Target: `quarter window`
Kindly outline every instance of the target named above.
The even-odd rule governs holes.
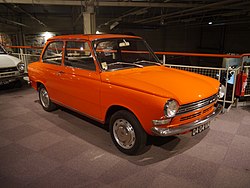
[[[63,42],[62,41],[59,41],[55,42],[51,42],[47,47],[43,55],[43,62],[51,64],[54,64],[61,65],[62,59],[63,46]]]
[[[65,60],[64,64],[67,66],[69,66],[83,69],[90,70],[96,70],[95,64],[91,53],[90,48],[87,42],[75,41],[69,41],[66,43]]]

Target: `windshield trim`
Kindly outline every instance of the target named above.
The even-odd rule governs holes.
[[[96,39],[92,41],[91,42],[91,46],[93,50],[95,58],[99,67],[101,72],[110,72],[118,70],[128,69],[133,68],[137,68],[135,67],[125,67],[121,69],[121,68],[107,70],[103,69],[97,55],[96,50],[94,47],[95,42],[100,41],[110,40],[119,39],[130,39],[141,40],[145,45],[148,50],[156,60],[156,63],[158,63],[162,64],[159,59],[151,48],[145,40],[141,38],[135,38],[119,37],[112,38],[114,37],[110,38],[102,38]],[[153,64],[150,66],[158,66]]]
[[[1,44],[0,47],[1,48],[0,51],[2,48],[3,53],[0,52],[0,54],[7,54],[7,53],[3,46]]]

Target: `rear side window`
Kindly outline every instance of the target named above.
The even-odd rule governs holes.
[[[47,47],[44,53],[42,58],[43,62],[51,64],[61,65],[62,59],[63,46],[63,42],[61,41],[57,41],[55,42],[51,42]]]
[[[95,65],[90,49],[89,45],[87,42],[79,41],[68,41],[66,44],[65,56],[65,60],[64,62],[65,66],[69,66],[82,69],[95,71],[96,69]]]

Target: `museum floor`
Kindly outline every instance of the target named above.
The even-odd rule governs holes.
[[[83,187],[175,187],[219,187],[249,187],[250,183],[250,106],[233,108],[227,113],[220,115],[218,119],[212,122],[209,129],[194,137],[188,135],[166,138],[151,139],[152,144],[144,154],[137,156],[127,156],[118,151],[112,142],[109,133],[97,123],[89,120],[84,117],[70,111],[63,109],[50,113],[44,111],[39,103],[36,91],[26,86],[20,89],[4,90],[0,91],[0,183],[1,187]]]

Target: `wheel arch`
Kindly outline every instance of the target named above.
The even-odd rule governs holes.
[[[38,91],[39,87],[43,85],[45,87],[44,83],[40,81],[36,81],[38,82],[35,82],[35,86],[37,91]]]
[[[138,119],[134,112],[127,108],[123,106],[119,105],[113,105],[111,106],[110,106],[106,112],[105,119],[105,124],[109,124],[110,119],[112,115],[116,112],[121,110],[125,110],[130,112]]]
[[[40,82],[36,82],[36,86],[38,91],[38,88],[42,85],[44,84]]]

